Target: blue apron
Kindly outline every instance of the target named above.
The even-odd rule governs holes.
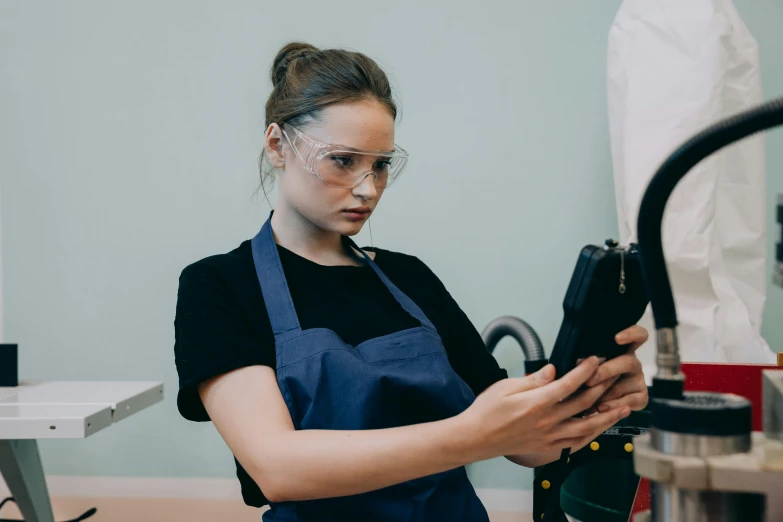
[[[346,243],[357,250],[386,286],[403,309],[420,322],[420,326],[365,341],[356,346],[348,345],[333,331],[323,328],[302,330],[289,291],[269,219],[252,241],[253,260],[275,337],[277,381],[296,429],[349,430],[365,430],[395,427],[440,420],[454,416],[465,410],[476,399],[471,389],[452,369],[437,331],[418,306],[389,280],[371,259],[348,238],[344,238]],[[456,469],[357,495],[305,501],[273,502],[263,516],[264,522],[336,522],[341,521],[396,522],[489,522],[488,515],[469,481],[464,466]]]

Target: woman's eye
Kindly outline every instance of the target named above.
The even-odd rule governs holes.
[[[332,156],[333,161],[337,162],[340,166],[345,167],[346,167],[350,166],[352,162],[352,158],[347,156]]]
[[[391,165],[391,161],[389,160],[381,160],[376,163],[376,167],[374,168],[381,169],[388,169]]]

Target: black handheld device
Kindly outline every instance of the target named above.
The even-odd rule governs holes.
[[[608,359],[625,353],[628,347],[618,345],[615,340],[615,334],[639,322],[649,302],[649,296],[644,282],[640,256],[637,246],[632,243],[626,247],[619,246],[616,240],[609,239],[602,246],[588,245],[581,250],[563,303],[564,317],[549,361],[556,368],[556,378],[560,378],[576,366],[579,360],[593,355]]]

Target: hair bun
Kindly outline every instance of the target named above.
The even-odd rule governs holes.
[[[277,54],[273,62],[271,70],[271,78],[273,86],[276,87],[284,81],[287,72],[292,62],[297,59],[318,53],[319,49],[310,44],[299,42],[291,42],[284,46]]]

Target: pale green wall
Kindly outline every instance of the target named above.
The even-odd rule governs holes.
[[[269,64],[280,45],[297,37],[321,46],[348,46],[375,56],[392,77],[404,109],[397,139],[413,156],[404,180],[388,193],[372,225],[376,245],[421,256],[439,275],[479,329],[499,314],[521,315],[536,327],[549,347],[560,322],[560,302],[580,245],[617,234],[607,130],[604,73],[606,36],[620,1],[484,2],[419,0],[402,2],[260,2],[254,1],[76,2],[0,1],[0,169],[6,338],[21,343],[21,377],[39,379],[164,380],[169,393],[166,402],[87,440],[42,443],[47,471],[54,474],[149,476],[234,476],[231,457],[212,425],[187,423],[176,414],[172,324],[179,271],[187,264],[209,254],[228,250],[257,231],[268,210],[262,199],[254,196]],[[783,94],[783,8],[771,1],[741,2],[741,12],[762,46],[765,95]],[[530,473],[500,460],[471,467],[472,478],[478,487],[530,488]],[[783,186],[783,134],[769,135],[770,202]],[[771,291],[766,333],[772,345],[783,346],[779,315],[783,307],[783,290]],[[499,357],[516,375],[521,372],[521,358],[511,344],[502,344]]]

